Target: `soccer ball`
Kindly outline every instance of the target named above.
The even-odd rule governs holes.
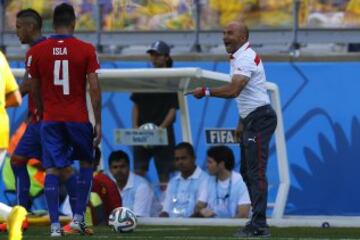
[[[119,208],[115,208],[109,216],[108,224],[113,230],[113,231],[122,233],[126,232],[130,232],[134,230],[137,224],[137,220],[136,216],[133,211],[125,207],[117,207]]]
[[[146,123],[142,125],[141,124],[140,129],[145,130],[154,130],[158,129],[158,126],[152,123]]]

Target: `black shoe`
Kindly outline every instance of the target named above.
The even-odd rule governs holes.
[[[271,235],[269,228],[267,227],[264,228],[256,227],[250,224],[247,224],[244,228],[240,229],[240,231],[233,235],[236,237],[243,238],[269,238]]]

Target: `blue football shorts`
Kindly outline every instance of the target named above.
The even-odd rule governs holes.
[[[41,122],[37,122],[39,123],[30,123],[28,124],[24,133],[17,145],[15,150],[13,154],[19,156],[29,158],[27,159],[34,158],[41,160],[42,158],[41,156],[42,152],[41,141],[40,132],[41,126]]]
[[[85,123],[73,122],[44,122],[42,124],[41,129],[43,152],[43,160],[42,160],[44,168],[63,168],[69,166],[73,163],[73,160],[78,160],[82,161],[93,162],[94,155],[93,140],[93,129],[90,122]]]

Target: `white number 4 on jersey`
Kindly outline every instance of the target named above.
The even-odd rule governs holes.
[[[69,77],[68,64],[68,60],[55,60],[54,65],[54,85],[61,86],[63,87],[63,93],[64,95],[68,95],[70,94],[69,83]],[[62,66],[62,79],[60,79],[60,70]]]

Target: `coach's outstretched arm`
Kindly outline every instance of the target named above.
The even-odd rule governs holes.
[[[101,131],[101,102],[102,104],[101,97],[101,90],[97,73],[89,73],[87,77],[89,83],[90,91],[90,96],[94,114],[95,121],[94,132],[95,136],[94,137],[94,146],[96,146],[100,144],[102,134]]]
[[[241,75],[234,75],[232,78],[231,83],[217,88],[212,88],[212,89],[205,87],[199,87],[194,89],[193,92],[193,96],[199,99],[205,96],[210,96],[222,98],[236,98],[249,81],[249,78],[245,76]]]

